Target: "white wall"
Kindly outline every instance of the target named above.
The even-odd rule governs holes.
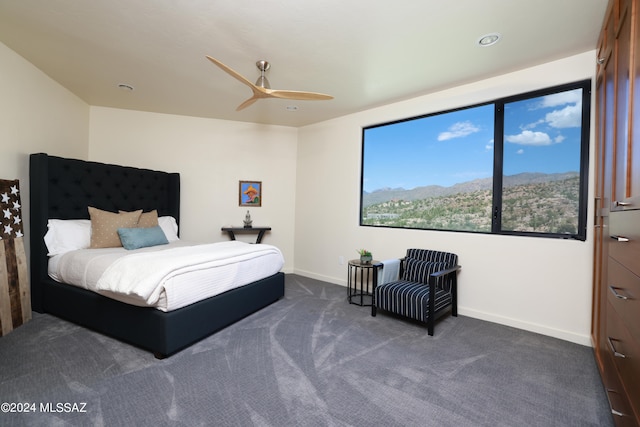
[[[273,230],[266,234],[262,242],[279,246],[285,257],[284,272],[292,272],[294,265],[294,230],[297,128],[264,125],[98,107],[91,107],[91,118],[89,144],[89,160],[181,173],[181,239],[203,242],[229,240],[219,229],[227,225],[241,226],[247,210],[250,210],[254,226],[270,226]],[[262,207],[239,207],[239,180],[263,181]],[[256,235],[238,235],[238,240],[255,241]]]
[[[28,253],[29,219],[29,153],[45,152],[52,155],[86,159],[88,154],[87,140],[88,136],[89,106],[51,79],[30,63],[0,42],[0,179],[19,179],[25,234],[25,243]]]
[[[299,132],[295,238],[296,254],[295,273],[345,285],[346,279],[346,265],[339,264],[339,257],[357,258],[356,249],[364,247],[372,251],[375,259],[386,259],[402,256],[408,247],[432,248],[458,253],[463,268],[459,276],[459,314],[513,326],[588,345],[590,341],[593,237],[589,228],[586,242],[552,239],[364,227],[359,226],[359,205],[362,127],[374,124],[471,105],[533,90],[595,77],[595,51],[497,77],[301,128]],[[589,192],[588,224],[592,223],[592,191]],[[590,182],[593,182],[593,152],[590,161]]]
[[[87,105],[0,42],[0,179],[21,179],[24,221],[28,233],[28,154],[35,152],[179,172],[182,176],[182,238],[201,241],[227,240],[219,228],[224,225],[240,225],[246,210],[238,206],[238,180],[262,180],[264,187],[263,207],[250,209],[256,225],[271,225],[274,230],[264,240],[282,248],[286,259],[285,270],[345,285],[347,267],[338,263],[339,257],[355,258],[357,247],[371,248],[377,260],[401,256],[408,247],[430,247],[459,253],[462,266],[459,301],[461,314],[510,325],[589,345],[591,301],[592,233],[589,229],[586,242],[455,233],[358,227],[361,135],[362,126],[460,107],[563,83],[594,77],[595,51],[584,54],[299,129],[93,107]],[[590,203],[588,224],[592,222]]]

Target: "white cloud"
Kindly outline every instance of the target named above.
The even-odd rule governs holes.
[[[549,135],[543,132],[534,132],[526,130],[521,133],[517,135],[509,135],[505,136],[505,141],[516,144],[534,146],[544,146],[553,144],[553,142],[549,136]]]
[[[571,91],[558,93],[549,95],[542,97],[542,100],[534,108],[546,108],[559,106],[569,104],[575,104],[581,109],[581,89],[577,89]]]
[[[492,139],[490,140],[489,140],[485,146],[485,151],[492,151],[494,148],[494,140]]]
[[[438,141],[442,141],[466,136],[479,131],[480,129],[469,121],[459,122],[452,125],[447,131],[443,132],[438,135]]]
[[[532,129],[541,124],[545,123],[545,121],[541,119],[537,121],[526,125],[522,126],[522,129]]]
[[[558,128],[581,127],[582,109],[580,104],[576,104],[574,105],[568,106],[560,110],[555,110],[545,115],[545,119],[551,127]]]
[[[560,143],[564,141],[565,139],[566,138],[562,135],[558,135],[558,136],[554,138],[554,142],[556,143]]]
[[[524,153],[524,150],[523,149],[519,149],[516,153],[520,155]]]

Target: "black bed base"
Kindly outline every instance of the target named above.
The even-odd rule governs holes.
[[[154,308],[144,308],[123,303],[86,290],[50,280],[45,288],[44,311],[56,316],[152,352],[158,358],[164,358],[171,355],[276,301],[284,296],[284,273],[280,272],[272,276],[247,285],[170,312],[163,312]]]

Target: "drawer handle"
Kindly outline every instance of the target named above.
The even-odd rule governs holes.
[[[626,416],[626,414],[613,408],[611,401],[610,397],[609,399],[609,394],[612,393],[617,393],[615,390],[611,389],[606,389],[607,393],[607,399],[609,403],[609,405],[611,409],[611,413],[616,416],[622,417]]]
[[[616,416],[622,417],[627,416],[622,412],[618,411],[611,407],[611,413]]]
[[[629,242],[630,239],[626,237],[622,236],[614,235],[609,236],[613,239],[617,240],[619,242]]]
[[[607,339],[609,346],[615,357],[624,358],[626,358],[626,355],[618,352],[615,348],[613,344],[613,339],[612,341],[611,337],[607,337]]]
[[[624,300],[628,300],[629,298],[626,296],[617,292],[617,288],[612,285],[610,285],[609,288],[616,298]]]
[[[633,204],[630,202],[628,202],[614,201],[614,206],[619,207],[623,207],[630,206]]]

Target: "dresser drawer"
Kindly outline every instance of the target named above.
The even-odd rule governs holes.
[[[616,391],[613,389],[607,389],[606,392],[609,403],[611,409],[612,417],[615,423],[616,427],[638,427],[637,422],[631,414],[632,412],[628,401],[625,395]]]
[[[616,311],[621,320],[626,326],[635,341],[640,342],[640,277],[634,274],[615,260],[610,259],[608,267],[608,279],[607,288],[608,300]]]
[[[640,276],[640,244],[640,209],[627,211],[610,212],[609,217],[609,256],[616,260],[628,268],[635,274]]]
[[[600,357],[600,365],[603,384],[611,411],[612,417],[617,427],[639,427],[633,416],[633,411],[617,374],[610,350],[607,347]]]
[[[615,367],[625,392],[635,414],[630,414],[632,418],[640,416],[640,381],[637,381],[640,377],[640,343],[632,339],[631,335],[628,331],[620,318],[610,304],[607,308],[607,324],[606,329],[608,345],[611,357],[614,362]]]

